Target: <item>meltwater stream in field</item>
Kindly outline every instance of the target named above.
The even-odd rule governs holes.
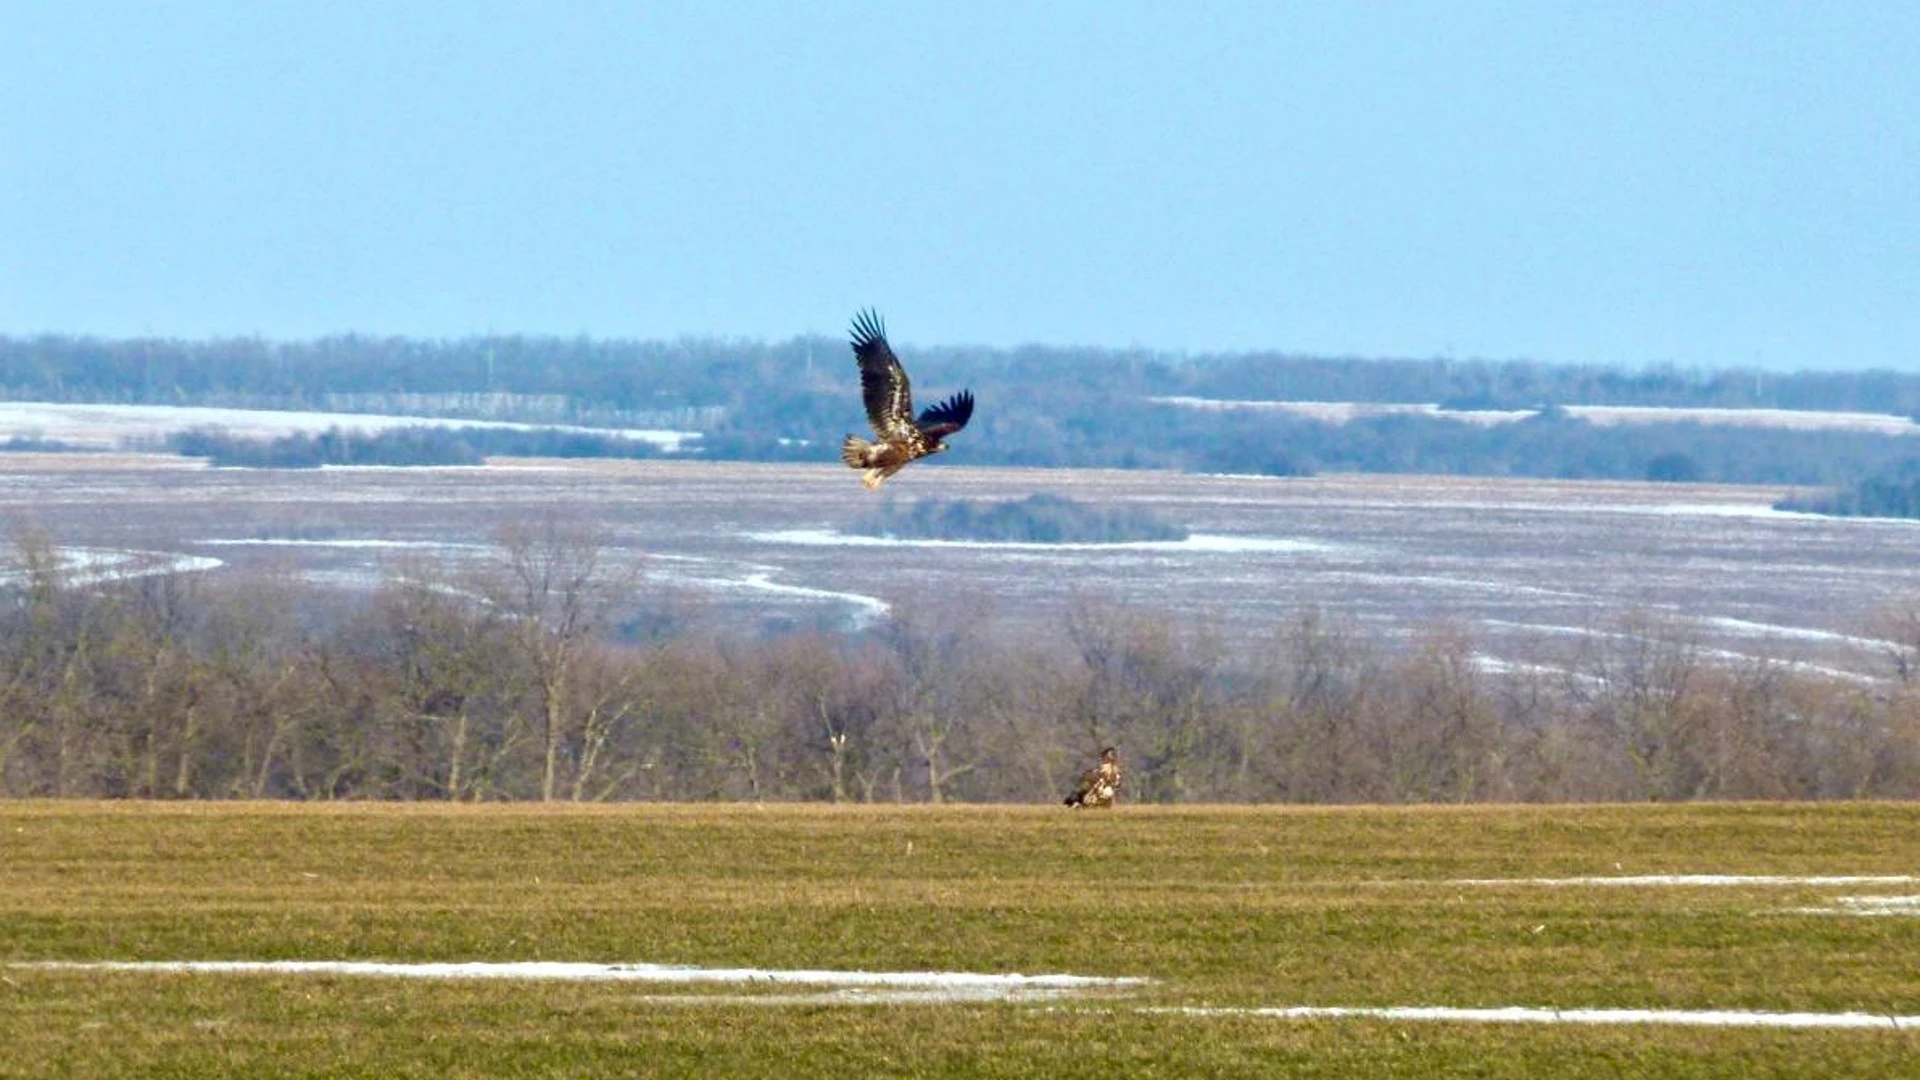
[[[501,526],[552,519],[599,530],[613,560],[640,568],[642,596],[677,596],[720,620],[749,629],[860,627],[906,606],[937,604],[945,615],[1054,629],[1077,604],[1111,602],[1211,626],[1242,648],[1259,649],[1308,610],[1391,642],[1450,626],[1466,634],[1483,663],[1497,670],[1565,671],[1572,657],[1656,625],[1718,663],[1785,662],[1806,673],[1867,681],[1889,676],[1902,654],[1873,624],[1891,602],[1920,598],[1920,522],[1829,518],[1771,510],[1783,488],[1378,475],[1293,478],[930,466],[898,476],[880,495],[867,494],[841,466],[678,461],[506,461],[465,468],[281,470],[206,469],[157,455],[0,455],[0,513],[44,527],[65,546],[219,560],[218,575],[269,567],[325,589],[371,589],[408,559],[483,559]],[[853,527],[880,502],[926,499],[1017,500],[1042,492],[1098,506],[1143,508],[1192,531],[1187,541],[1107,545],[941,542],[859,536]]]

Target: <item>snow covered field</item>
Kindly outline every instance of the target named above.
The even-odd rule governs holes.
[[[48,528],[68,548],[219,561],[214,573],[292,569],[318,589],[369,588],[402,559],[485,557],[500,526],[554,516],[602,528],[617,557],[641,566],[646,588],[751,627],[861,625],[902,604],[960,605],[1009,622],[1052,625],[1072,605],[1109,600],[1210,623],[1251,649],[1309,609],[1393,637],[1451,624],[1468,632],[1489,669],[1564,671],[1569,655],[1653,625],[1696,644],[1702,655],[1735,665],[1763,657],[1814,674],[1869,681],[1887,676],[1898,653],[1873,621],[1891,602],[1920,597],[1920,523],[1782,513],[1769,508],[1780,488],[1367,475],[1284,478],[929,466],[870,496],[837,465],[772,465],[687,461],[504,461],[473,468],[254,470],[185,468],[179,458],[72,454],[0,455],[0,516]],[[1044,491],[1106,506],[1138,505],[1194,531],[1189,541],[1101,546],[935,542],[858,536],[850,526],[879,501],[932,497],[1010,500]]]
[[[40,438],[85,448],[116,449],[149,443],[182,431],[216,428],[236,437],[266,439],[295,434],[316,434],[332,429],[371,434],[407,427],[477,428],[503,430],[557,430],[625,438],[652,443],[674,452],[699,433],[667,430],[599,428],[392,415],[137,405],[0,402],[0,442],[14,437]]]
[[[1920,435],[1920,424],[1908,417],[1891,414],[1843,411],[1571,405],[1562,407],[1568,415],[1601,426],[1667,423],[1695,423],[1704,425],[1773,428],[1802,431],[1826,430],[1897,435]],[[1415,415],[1485,426],[1521,421],[1536,415],[1536,410],[1449,410],[1432,403],[1383,403],[1213,399],[1190,397],[1160,397],[1151,400],[1171,406],[1211,410],[1246,409],[1281,411],[1332,424],[1342,424],[1361,418],[1394,415]]]

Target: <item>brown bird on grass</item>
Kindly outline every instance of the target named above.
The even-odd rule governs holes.
[[[1109,809],[1113,806],[1122,775],[1116,748],[1109,746],[1103,750],[1097,765],[1083,773],[1075,791],[1064,800],[1066,806],[1074,808]]]
[[[975,405],[971,391],[964,390],[914,416],[908,376],[887,342],[883,321],[869,308],[857,313],[851,325],[851,343],[859,365],[864,405],[877,440],[871,441],[848,434],[842,444],[841,457],[848,466],[863,471],[862,484],[870,491],[914,460],[949,449],[943,439],[965,427]]]

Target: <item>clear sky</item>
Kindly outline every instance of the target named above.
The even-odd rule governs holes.
[[[856,306],[878,305],[901,344],[1089,344],[1191,351],[1270,349],[1348,355],[1525,357],[1568,362],[1920,370],[1920,3],[1861,2],[1165,2],[936,3],[245,0],[161,3],[0,0],[0,333],[303,338],[338,332],[446,336],[506,331],[631,337],[838,335]]]

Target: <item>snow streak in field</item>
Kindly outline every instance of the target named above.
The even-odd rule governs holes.
[[[1821,643],[1873,648],[1884,651],[1909,652],[1913,650],[1892,642],[1825,631],[1721,617],[1703,617],[1684,621],[1743,637],[1765,639],[1795,639]],[[1875,687],[1884,682],[1883,678],[1807,661],[1780,659],[1725,649],[1697,648],[1698,656],[1738,666],[1765,663],[1804,674]],[[1479,619],[1480,624],[1491,628],[1565,637],[1582,637],[1631,643],[1640,640],[1635,635],[1595,628],[1519,622],[1497,619]]]
[[[1658,874],[1650,875],[1589,876],[1552,878],[1472,878],[1447,880],[1443,884],[1455,886],[1629,887],[1712,887],[1837,886],[1907,884],[1920,880],[1912,875],[1809,875]]]
[[[1523,1007],[1463,1008],[1427,1006],[1407,1007],[1358,1007],[1286,1006],[1259,1008],[1203,1007],[1142,1008],[1133,1011],[1144,1013],[1204,1017],[1252,1017],[1282,1019],[1366,1018],[1411,1021],[1486,1023],[1531,1023],[1608,1025],[1616,1024],[1811,1029],[1881,1029],[1920,1030],[1920,1016],[1883,1015],[1866,1013],[1799,1013],[1754,1011],[1605,1008],[1567,1009]]]
[[[207,546],[264,546],[387,550],[497,550],[497,545],[482,544],[452,541],[384,539],[374,538],[310,539],[282,538],[213,538],[192,541],[197,544]]]
[[[484,979],[827,987],[910,994],[914,997],[897,999],[942,1003],[956,1001],[1055,998],[1070,994],[1144,986],[1150,979],[1048,974],[1037,975],[953,972],[886,972],[736,968],[705,968],[677,965],[564,962],[474,962],[408,963],[361,961],[231,961],[65,962],[55,961],[9,965],[43,970],[205,974],[306,975],[426,979]],[[895,1000],[868,993],[857,1001]]]
[[[84,585],[156,575],[213,570],[224,565],[221,560],[208,557],[122,550],[76,548],[60,550],[57,554],[64,582],[69,585]],[[0,569],[0,585],[16,584],[25,579],[25,571]]]
[[[871,536],[816,529],[794,529],[746,533],[747,538],[758,542],[804,546],[904,547],[1034,551],[1097,551],[1231,554],[1328,552],[1342,549],[1341,545],[1312,541],[1282,538],[1196,534],[1180,541],[1141,541],[1110,543],[1062,543],[925,539]]]
[[[1920,917],[1920,896],[1843,896],[1835,899],[1834,905],[1825,907],[1808,907],[1787,909],[1787,913],[1803,914],[1857,916],[1871,917],[1880,916],[1899,916]]]
[[[858,609],[863,620],[885,616],[890,609],[890,605],[879,599],[859,593],[843,592],[800,586],[783,584],[773,581],[769,573],[753,573],[743,580],[724,584],[780,595],[849,603]]]
[[[702,968],[670,965],[561,962],[404,963],[359,961],[215,961],[79,962],[13,962],[6,967],[52,971],[183,974],[301,975],[439,980],[527,980],[825,988],[832,993],[646,998],[650,1003],[682,1005],[756,1005],[949,1004],[979,1002],[1053,1002],[1094,992],[1121,992],[1150,985],[1153,979],[1052,974],[1038,975],[947,972],[885,972]],[[1680,1009],[1398,1006],[1370,1007],[1292,1005],[1268,1007],[1138,1006],[1124,1010],[1136,1014],[1202,1018],[1341,1019],[1351,1018],[1433,1022],[1615,1024],[1822,1029],[1920,1029],[1920,1016],[1882,1015],[1856,1012],[1826,1013]]]
[[[855,608],[854,622],[863,623],[885,616],[891,608],[887,602],[866,594],[787,584],[773,580],[782,568],[760,564],[745,564],[740,571],[741,576],[720,576],[673,571],[648,575],[654,580],[718,590],[744,590],[800,599],[845,603]],[[718,561],[708,557],[666,554],[652,556],[658,560],[704,566],[711,565]]]
[[[1890,640],[1852,635],[1831,631],[1760,622],[1722,616],[1706,616],[1696,619],[1702,624],[1737,635],[1766,638],[1787,638],[1884,650],[1913,651],[1908,647]]]

